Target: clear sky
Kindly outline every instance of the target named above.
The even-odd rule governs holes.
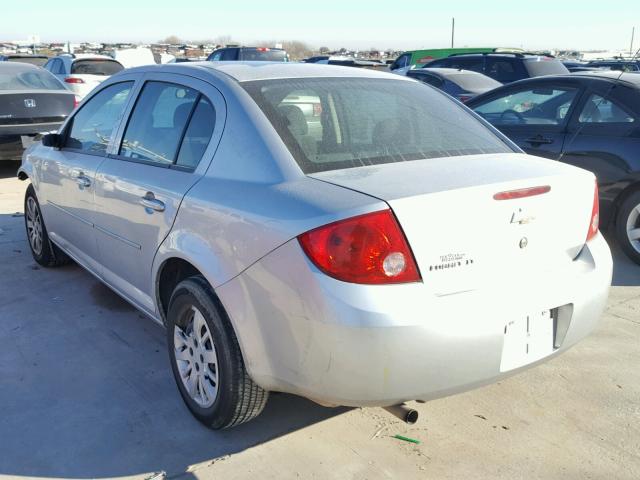
[[[211,39],[227,35],[246,44],[263,40],[301,40],[315,47],[341,48],[416,49],[422,47],[447,47],[450,43],[451,16],[456,18],[456,46],[489,46],[522,47],[530,49],[559,48],[592,49],[629,49],[631,28],[636,25],[636,48],[640,47],[640,0],[616,0],[605,2],[598,0],[537,0],[533,1],[457,0],[439,2],[394,0],[384,1],[292,0],[274,1],[239,0],[225,2],[206,0],[92,0],[69,2],[34,0],[2,0],[0,4],[0,40],[19,40],[31,35],[39,35],[43,41],[95,41],[100,42],[131,41],[152,42],[173,34],[185,40]]]

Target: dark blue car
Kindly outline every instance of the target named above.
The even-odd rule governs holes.
[[[613,227],[619,244],[631,259],[640,264],[640,75],[613,71],[595,71],[535,78],[516,82],[470,100],[467,105],[501,131],[528,153],[579,166],[595,173],[600,187],[601,228]]]

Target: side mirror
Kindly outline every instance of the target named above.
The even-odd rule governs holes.
[[[55,133],[51,133],[44,135],[42,138],[42,145],[48,147],[52,147],[57,149],[60,148],[61,144],[61,138],[59,134]]]

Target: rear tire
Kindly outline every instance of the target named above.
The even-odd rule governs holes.
[[[182,398],[193,415],[206,426],[215,429],[229,428],[251,420],[261,413],[267,401],[269,393],[253,382],[247,373],[236,336],[225,313],[205,279],[200,276],[193,276],[179,283],[171,296],[167,317],[167,336],[170,359],[174,377]]]
[[[640,191],[636,191],[627,197],[621,205],[618,211],[615,228],[616,238],[620,246],[627,256],[636,263],[640,265]]]
[[[55,267],[70,263],[71,259],[59,248],[55,245],[49,239],[35,191],[32,185],[28,185],[25,195],[24,210],[25,225],[28,241],[33,258],[39,264],[45,267]]]

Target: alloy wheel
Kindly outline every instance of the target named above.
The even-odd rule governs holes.
[[[631,245],[639,254],[640,252],[640,204],[635,206],[628,215],[626,229],[628,238]]]
[[[182,382],[191,399],[197,403],[200,407],[207,408],[213,405],[217,397],[218,392],[219,376],[216,350],[210,330],[202,314],[196,307],[192,306],[190,311],[186,312],[187,318],[184,329],[175,324],[174,329],[174,341],[175,359]]]
[[[40,212],[36,202],[32,196],[27,199],[27,210],[26,214],[27,232],[30,244],[32,249],[36,255],[40,255],[42,252],[43,238],[43,231],[42,220]]]

